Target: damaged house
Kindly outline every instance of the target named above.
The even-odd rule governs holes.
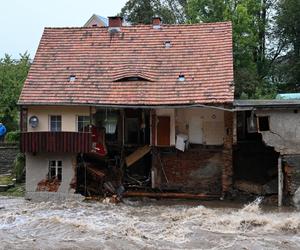
[[[300,119],[299,115],[300,101],[289,99],[283,100],[235,100],[234,104],[236,121],[236,137],[234,137],[234,145],[233,176],[235,188],[259,195],[270,195],[274,194],[278,195],[278,205],[287,204],[293,204],[300,207],[300,126]]]
[[[162,25],[160,18],[154,18],[152,25],[122,26],[122,17],[110,17],[108,27],[52,28],[45,28],[34,60],[20,96],[22,141],[21,148],[26,155],[26,196],[31,199],[42,198],[61,198],[75,196],[79,194],[87,196],[105,196],[110,195],[166,197],[223,197],[232,186],[233,168],[233,150],[235,115],[232,111],[234,95],[233,78],[232,29],[230,22],[187,25]]]

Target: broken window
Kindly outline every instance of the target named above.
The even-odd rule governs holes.
[[[269,116],[260,116],[259,118],[258,116],[258,121],[259,131],[268,131],[270,130],[269,123]]]
[[[90,123],[90,117],[88,116],[78,116],[77,119],[77,131],[80,132],[87,132],[89,131],[89,127],[88,126]]]
[[[50,131],[56,132],[57,131],[61,131],[62,126],[62,122],[61,115],[51,115],[50,118]]]
[[[62,161],[60,160],[50,160],[49,163],[49,172],[48,176],[49,180],[53,179],[57,179],[59,181],[63,180],[62,179]]]

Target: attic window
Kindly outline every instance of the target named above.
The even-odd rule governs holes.
[[[74,75],[70,75],[69,77],[69,81],[72,82],[74,82],[76,80],[76,76]]]
[[[164,44],[165,48],[171,48],[172,46],[171,41],[165,41]]]
[[[97,24],[93,24],[92,27],[97,27],[98,25]]]
[[[133,76],[129,77],[125,77],[115,80],[116,82],[120,82],[135,81],[149,81],[149,80],[142,77],[136,76]]]
[[[185,81],[185,75],[181,73],[180,73],[177,79],[177,80],[181,82]]]

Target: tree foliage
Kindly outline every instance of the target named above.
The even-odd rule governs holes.
[[[284,53],[281,53],[276,62],[274,74],[274,78],[279,82],[279,90],[283,91],[294,92],[300,92],[300,0],[280,0],[277,7],[276,24],[275,32],[277,39],[281,42]]]
[[[204,22],[210,22],[231,21],[233,26],[233,39],[234,55],[235,77],[235,82],[236,96],[239,97],[255,98],[269,96],[273,96],[274,88],[268,85],[267,81],[269,70],[268,63],[268,59],[266,55],[266,47],[267,31],[269,23],[268,16],[274,6],[274,1],[268,0],[191,0],[188,1],[187,12],[189,22],[193,23]]]
[[[8,131],[17,130],[18,126],[18,112],[17,103],[22,87],[27,75],[30,65],[29,54],[25,53],[20,56],[20,60],[13,60],[10,56],[6,54],[4,58],[0,59],[0,116],[0,122],[6,125]]]
[[[185,20],[184,9],[186,4],[186,0],[173,0],[175,1],[169,0],[129,0],[121,10],[120,15],[124,17],[126,21],[127,21],[133,24],[151,24],[153,16],[157,16],[161,17],[164,23],[183,23]]]

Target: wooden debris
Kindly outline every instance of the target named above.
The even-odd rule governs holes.
[[[168,198],[187,199],[215,199],[220,197],[220,195],[216,195],[200,194],[179,193],[163,192],[158,193],[150,192],[138,192],[128,191],[123,194],[123,197],[140,197],[159,198]]]
[[[99,170],[96,166],[91,165],[87,165],[87,171],[92,175],[97,177],[101,179],[106,175],[103,171]]]
[[[53,192],[57,192],[59,187],[61,183],[57,178],[54,178],[50,180],[46,179],[41,180],[37,185],[37,187],[36,191],[44,191]]]
[[[127,156],[125,160],[126,162],[127,167],[129,167],[130,166],[143,157],[148,153],[151,151],[151,146],[147,145],[144,146],[139,148],[131,154],[128,156]]]
[[[263,185],[248,181],[242,180],[237,180],[234,185],[237,189],[248,193],[257,194],[259,195],[264,193],[263,186]]]

